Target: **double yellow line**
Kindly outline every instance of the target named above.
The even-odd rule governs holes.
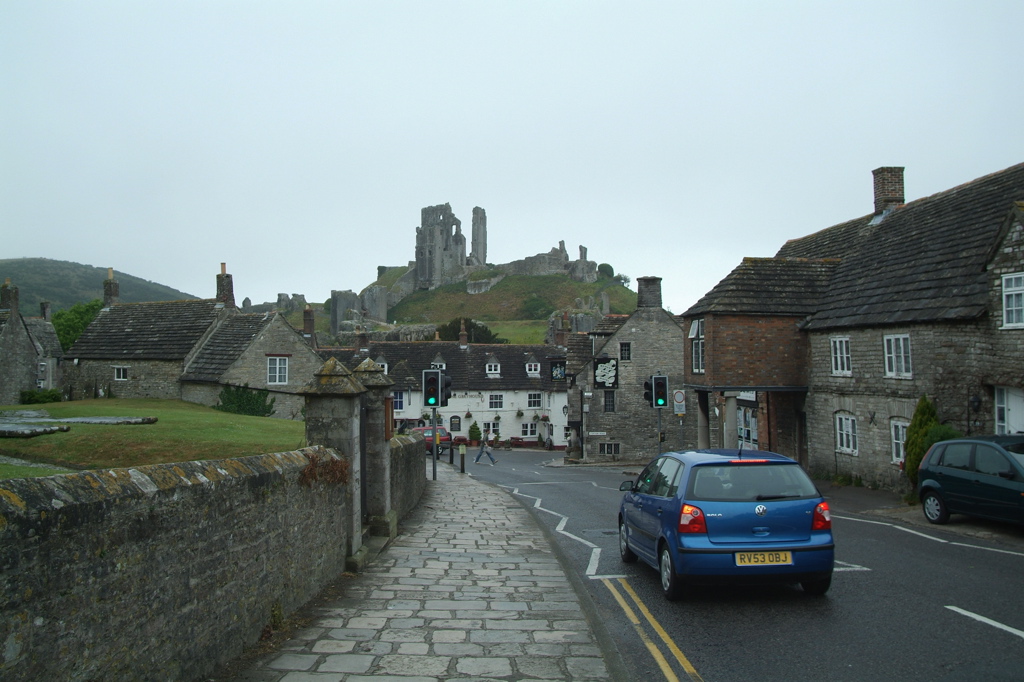
[[[674,672],[671,665],[656,644],[647,634],[632,607],[609,578],[600,579],[611,593],[633,625],[639,636],[658,665],[668,682],[679,682],[679,679]],[[704,682],[692,665],[628,583],[625,578],[617,578],[617,582],[628,595],[654,631],[672,654],[687,674],[692,682]]]

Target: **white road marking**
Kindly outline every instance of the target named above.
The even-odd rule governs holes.
[[[586,572],[587,577],[592,576],[596,573],[600,557],[601,551],[597,545],[563,530],[570,517],[540,506],[543,499],[529,495],[520,492],[518,487],[500,486],[510,490],[511,494],[534,500],[533,508],[548,513],[559,518],[559,521],[555,529],[559,533],[576,541],[591,549],[591,555]]]
[[[1024,639],[1024,631],[1019,630],[982,616],[951,605],[944,607],[960,614],[1013,634]]]
[[[981,550],[1014,556],[1024,557],[1024,552],[1006,550],[947,540],[901,526],[894,523],[849,517],[832,514],[833,519],[839,519],[871,524],[878,525],[888,526],[892,528],[918,536],[922,538],[945,544],[962,547]]]

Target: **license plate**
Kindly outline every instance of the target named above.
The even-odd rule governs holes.
[[[790,551],[763,551],[761,552],[739,552],[735,553],[735,562],[737,566],[779,565],[792,565],[792,559]]]

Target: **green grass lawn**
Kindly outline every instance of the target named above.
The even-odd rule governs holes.
[[[38,405],[0,406],[0,410],[44,409],[54,418],[95,416],[156,417],[158,422],[147,425],[125,425],[71,424],[71,431],[28,438],[0,439],[0,455],[69,469],[92,469],[121,468],[151,464],[238,457],[299,449],[305,445],[305,425],[301,421],[234,415],[203,406],[175,400],[140,400],[100,399]],[[9,476],[14,467],[0,464],[0,478],[54,474],[30,467],[17,467],[19,472]]]

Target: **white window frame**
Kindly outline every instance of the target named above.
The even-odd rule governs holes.
[[[114,381],[129,381],[129,366],[114,366]]]
[[[910,334],[893,334],[884,336],[885,366],[885,376],[889,378],[909,379],[913,377],[910,338]]]
[[[539,377],[541,367],[539,362],[527,362],[526,365],[526,372],[528,376],[535,377]]]
[[[503,409],[504,398],[503,394],[489,394],[488,399],[488,409]]]
[[[841,453],[856,455],[858,454],[857,432],[857,420],[855,416],[845,413],[836,413],[835,420],[836,450]]]
[[[537,437],[537,423],[532,421],[531,421],[521,423],[521,435],[524,437]]]
[[[500,374],[500,363],[496,362],[488,362],[485,366],[485,373],[488,375],[496,375]]]
[[[909,421],[902,419],[892,419],[890,426],[890,433],[892,449],[892,463],[897,464],[904,462],[906,453],[905,446]]]
[[[691,341],[691,358],[692,372],[696,374],[705,374],[705,332],[704,317],[692,320],[688,337]]]
[[[850,337],[830,337],[832,376],[852,376],[852,362],[850,350]]]
[[[267,356],[267,385],[284,385],[288,383],[289,358],[285,356]]]
[[[538,409],[542,407],[542,392],[528,392],[527,395],[527,409]]]
[[[405,406],[405,391],[397,390],[393,392],[393,411],[400,412],[404,410]]]
[[[1002,276],[1002,306],[1003,324],[1002,328],[1006,329],[1019,328],[1024,328],[1024,273],[1014,273]]]

